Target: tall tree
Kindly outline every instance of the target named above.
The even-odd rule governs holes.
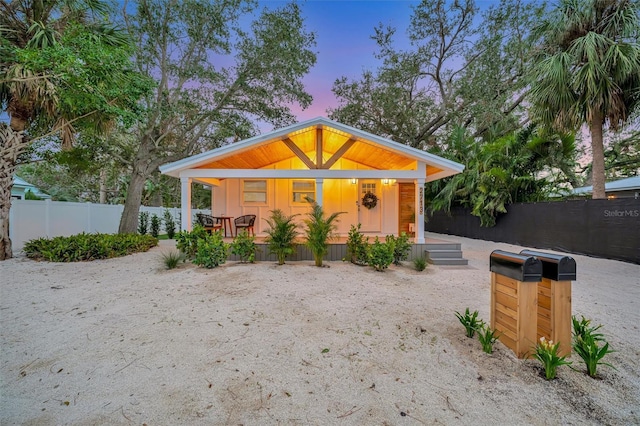
[[[136,114],[127,115],[129,110],[134,108],[139,97],[148,87],[147,81],[131,71],[129,59],[130,52],[127,38],[108,22],[108,6],[98,0],[33,0],[11,1],[1,0],[0,6],[0,105],[10,118],[9,125],[0,122],[0,261],[12,256],[9,226],[10,195],[17,160],[35,139],[46,134],[57,137],[64,147],[69,147],[77,133],[85,128],[106,129],[113,118],[132,119]]]
[[[438,138],[444,143],[448,130],[458,125],[469,128],[474,135],[484,135],[491,132],[506,133],[518,127],[519,117],[514,115],[521,107],[527,82],[525,72],[530,63],[534,39],[531,31],[542,10],[540,5],[519,0],[502,0],[499,5],[487,9],[481,15],[473,0],[437,1],[424,0],[414,8],[408,33],[413,47],[406,50],[397,49],[394,45],[395,28],[376,27],[374,38],[379,46],[378,56],[383,65],[374,71],[365,71],[360,80],[350,81],[344,77],[335,82],[333,90],[342,105],[329,112],[332,118],[419,148],[430,149],[438,143]]]
[[[541,58],[533,72],[534,78],[531,88],[532,115],[543,122],[558,129],[576,129],[583,124],[588,125],[591,138],[593,198],[605,198],[605,170],[603,128],[608,127],[615,131],[623,125],[640,102],[640,21],[639,2],[631,0],[561,0],[539,29],[544,38],[540,52]]]
[[[310,49],[315,43],[313,34],[306,32],[299,8],[295,2],[276,9],[264,9],[248,29],[244,25],[256,12],[257,2],[241,0],[189,0],[178,2],[170,0],[142,0],[137,3],[137,12],[132,15],[125,14],[125,20],[138,45],[136,59],[139,69],[158,79],[157,91],[145,99],[146,114],[141,124],[133,129],[137,145],[132,165],[132,173],[119,232],[135,232],[144,183],[162,164],[254,134],[257,130],[252,123],[257,120],[279,125],[294,121],[289,107],[295,102],[306,108],[312,99],[305,91],[301,79],[315,62],[315,55]]]

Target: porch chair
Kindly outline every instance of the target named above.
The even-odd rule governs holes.
[[[248,233],[250,233],[255,236],[254,227],[255,220],[257,215],[244,215],[234,219],[234,222],[236,230],[236,235],[238,235],[239,229],[246,229]]]
[[[196,214],[198,223],[209,233],[220,230],[222,227],[220,221],[209,215],[198,213]]]

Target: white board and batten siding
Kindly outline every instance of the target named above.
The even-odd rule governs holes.
[[[265,203],[243,203],[243,180],[257,180],[249,177],[245,179],[226,179],[222,181],[221,185],[213,188],[212,199],[212,211],[214,216],[227,216],[238,217],[244,215],[256,215],[255,230],[256,234],[263,234],[268,227],[265,219],[269,218],[272,210],[279,209],[286,215],[298,214],[296,221],[302,224],[306,214],[311,209],[307,203],[294,203],[292,199],[292,179],[266,179],[267,185],[267,198]],[[360,201],[359,184],[352,184],[350,179],[331,179],[325,178],[323,182],[323,209],[326,215],[340,212],[337,234],[344,236],[348,234],[351,224],[358,224],[360,220],[356,201]],[[376,181],[380,184],[379,200],[377,210],[380,216],[380,228],[374,233],[385,235],[398,233],[398,206],[399,190],[396,184],[383,185],[380,179]],[[298,158],[277,163],[273,168],[290,169],[301,166]],[[356,169],[362,167],[353,163],[345,166]],[[338,165],[344,167],[340,163],[348,160],[340,159]],[[366,209],[363,205],[359,209]]]

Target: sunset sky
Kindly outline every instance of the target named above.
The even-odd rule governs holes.
[[[317,63],[310,73],[304,80],[308,91],[314,96],[313,104],[305,110],[296,109],[298,119],[303,120],[326,115],[327,108],[338,106],[331,89],[335,80],[343,75],[351,79],[357,79],[365,69],[375,69],[378,62],[373,54],[378,50],[375,41],[370,39],[379,23],[397,28],[396,40],[401,43],[408,44],[406,33],[412,11],[411,6],[417,5],[420,1],[401,0],[371,1],[308,0],[300,3],[307,25],[307,29],[316,33],[316,42]],[[265,5],[276,5],[281,2],[262,0]]]

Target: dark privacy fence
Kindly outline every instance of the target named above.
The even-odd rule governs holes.
[[[471,215],[469,209],[459,208],[451,209],[451,215],[441,212],[437,212],[428,218],[426,225],[427,231],[532,247],[620,260],[640,264],[640,199],[613,199],[611,200],[575,200],[556,202],[524,203],[513,204],[507,207],[507,213],[498,217],[496,226],[491,228],[481,227],[479,218]]]

